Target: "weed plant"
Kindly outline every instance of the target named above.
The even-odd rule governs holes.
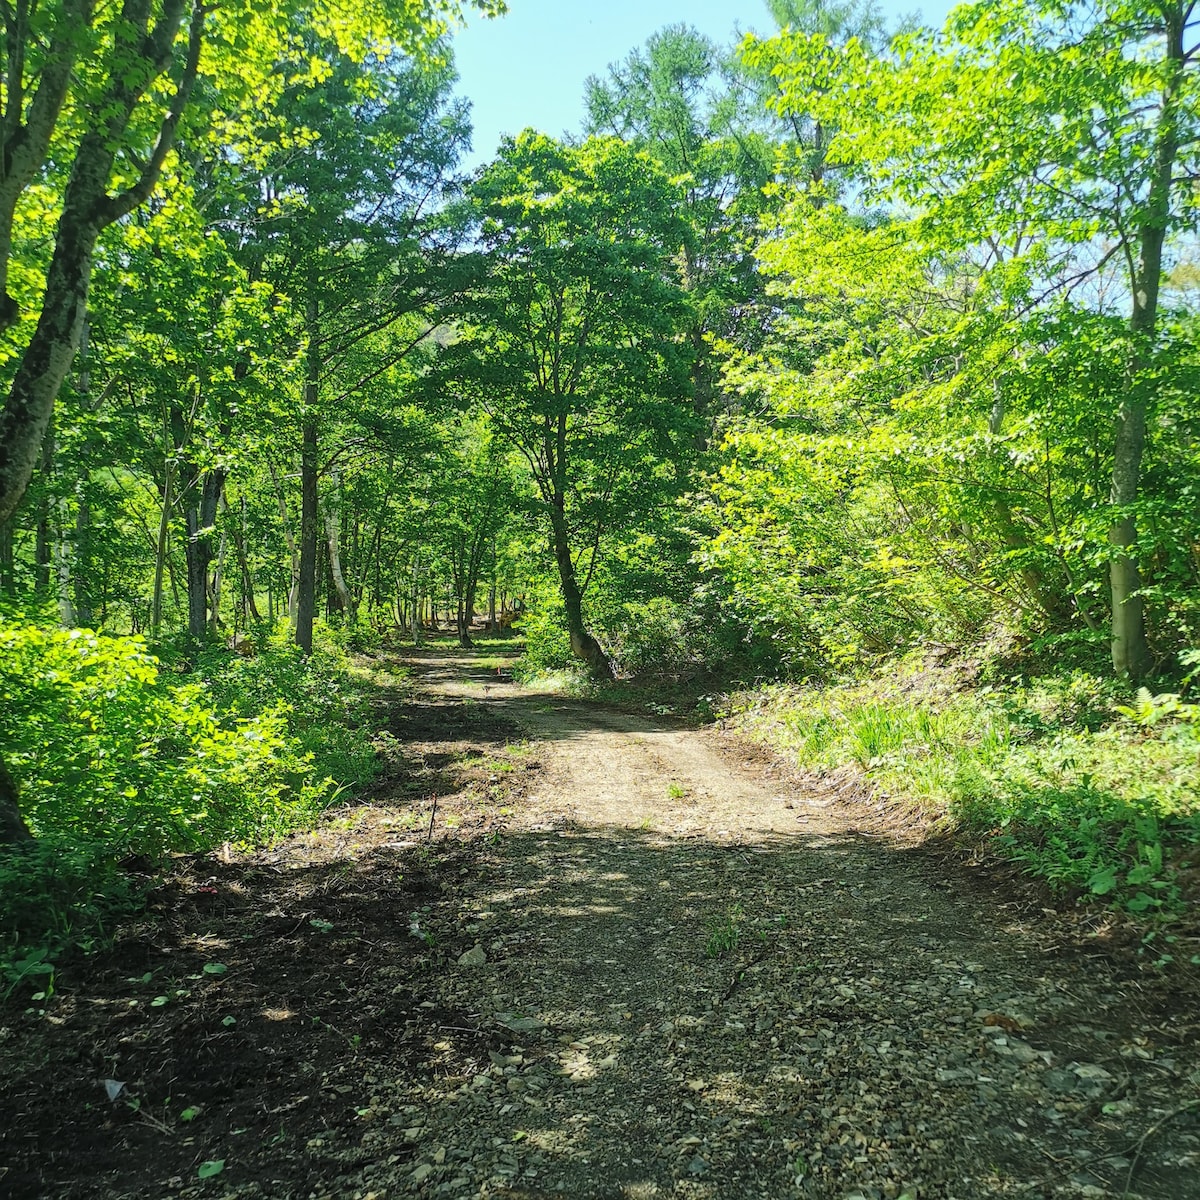
[[[853,767],[880,793],[915,804],[943,823],[989,839],[993,846],[1060,890],[1112,901],[1133,912],[1170,912],[1182,904],[1175,873],[1200,841],[1200,707],[1144,692],[1131,704],[1122,704],[1114,684],[1081,672],[994,687],[960,688],[951,674],[907,664],[876,680],[818,689],[781,686],[735,697],[730,709],[736,721],[750,735],[793,753],[801,765],[816,770]]]

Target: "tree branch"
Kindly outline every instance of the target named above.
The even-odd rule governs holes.
[[[162,123],[151,155],[137,183],[109,200],[101,208],[101,222],[106,225],[113,223],[147,200],[157,183],[167,156],[173,145],[179,124],[197,76],[203,37],[203,24],[208,11],[201,0],[194,0],[184,70],[170,108]],[[157,49],[161,40],[167,43],[166,55],[169,63],[170,44],[175,32],[164,29],[166,17],[157,24],[149,40],[152,47]]]

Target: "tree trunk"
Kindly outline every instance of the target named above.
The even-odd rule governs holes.
[[[421,646],[423,642],[423,634],[421,617],[420,568],[420,550],[414,552],[411,574],[411,636],[414,646]]]
[[[94,626],[95,618],[92,590],[94,577],[91,550],[91,514],[88,493],[88,481],[85,477],[77,489],[77,501],[75,513],[74,566],[72,582],[76,624],[89,629]]]
[[[325,514],[325,525],[331,577],[348,625],[353,625],[356,620],[356,607],[354,598],[346,583],[342,568],[340,553],[340,479],[335,471],[329,491]]]
[[[172,100],[159,123],[156,141],[134,184],[113,197],[109,192],[112,168],[134,112],[154,81],[170,68],[186,7],[184,0],[167,0],[150,31],[139,34],[136,19],[116,22],[113,47],[119,56],[130,55],[130,62],[121,61],[90,104],[79,108],[92,112],[95,124],[79,138],[68,177],[38,322],[18,364],[0,419],[0,521],[11,516],[22,498],[37,462],[58,393],[70,367],[82,333],[95,243],[101,230],[129,213],[151,195],[171,146],[197,74],[207,7],[193,4],[184,60]],[[0,325],[15,323],[15,310],[6,293],[0,303]],[[145,87],[130,87],[129,70],[136,78],[146,66],[153,72]],[[48,147],[56,116],[48,110],[49,126],[25,138],[43,137]],[[71,56],[46,65],[46,72],[71,71]],[[7,268],[7,227],[0,229],[0,253]],[[9,220],[8,200],[0,195],[0,227]],[[80,29],[71,30],[83,45]],[[14,164],[5,162],[5,175]]]
[[[0,592],[10,595],[14,592],[14,552],[12,523],[7,521],[0,524]]]
[[[52,557],[51,501],[54,449],[54,427],[51,421],[43,440],[39,468],[41,480],[41,493],[38,504],[38,516],[35,538],[35,588],[40,596],[49,592],[51,580]]]
[[[39,321],[18,367],[0,421],[0,519],[6,519],[15,510],[36,466],[55,400],[69,370],[83,332],[93,251],[99,228],[80,211],[82,198],[72,194],[71,185],[59,225]]]
[[[553,550],[560,581],[560,589],[566,612],[567,625],[572,652],[587,664],[590,671],[597,679],[609,680],[613,678],[612,668],[600,644],[586,628],[583,618],[582,595],[578,582],[568,540],[565,515],[565,502],[563,496],[558,495],[551,509],[551,519],[553,534]]]
[[[299,587],[299,552],[289,517],[286,500],[279,480],[272,465],[270,469],[276,488],[279,512],[285,540],[290,556],[290,584],[287,595],[288,605],[288,616],[294,636],[296,624]]]
[[[188,628],[190,636],[197,641],[204,641],[209,631],[209,570],[214,558],[213,534],[226,476],[225,469],[203,471],[180,454],[180,498],[182,502],[186,532],[185,552],[187,580]],[[172,404],[171,413],[172,436],[179,451],[186,446],[188,433],[182,407]]]
[[[1155,148],[1155,171],[1150,186],[1144,221],[1139,231],[1138,258],[1131,282],[1132,300],[1130,327],[1132,343],[1129,372],[1117,422],[1114,443],[1111,501],[1116,513],[1107,538],[1114,550],[1110,571],[1112,610],[1112,659],[1115,672],[1136,682],[1149,673],[1151,665],[1139,571],[1134,552],[1138,533],[1133,508],[1139,498],[1141,465],[1144,450],[1150,386],[1145,377],[1150,373],[1153,361],[1164,244],[1170,217],[1175,164],[1179,148],[1178,107],[1186,60],[1184,45],[1184,15],[1181,6],[1162,7],[1167,19],[1166,60],[1174,68],[1164,87]]]
[[[210,601],[209,630],[215,640],[219,635],[221,599],[228,535],[226,530],[222,528],[216,560],[216,565],[212,575]]]
[[[319,515],[318,510],[318,429],[315,411],[316,381],[311,381],[305,388],[313,393],[306,402],[308,410],[303,423],[301,457],[301,509],[299,567],[297,586],[295,643],[306,654],[311,654],[313,641],[313,628],[316,605],[316,576]]]
[[[23,844],[32,841],[32,836],[20,813],[18,802],[19,796],[17,784],[9,772],[2,756],[0,756],[0,846],[10,846]]]
[[[165,469],[161,516],[156,540],[154,576],[150,615],[150,633],[152,639],[157,640],[161,631],[163,580],[169,541],[169,533],[171,509],[173,501],[172,490],[174,463],[169,457],[165,464]]]
[[[76,486],[73,587],[76,621],[79,626],[90,629],[94,626],[93,566],[91,548],[90,471],[87,466],[83,465]],[[85,310],[78,352],[78,401],[81,409],[88,413],[94,411],[90,398],[89,319]],[[86,440],[81,449],[80,462],[86,464],[91,462],[91,448]]]
[[[478,585],[477,578],[473,578],[468,581],[463,607],[464,615],[460,630],[460,643],[465,647],[474,646],[470,636],[470,630],[473,623]]]
[[[311,654],[316,602],[317,550],[319,525],[318,454],[318,408],[320,397],[321,358],[318,338],[320,315],[318,282],[313,271],[308,278],[305,312],[305,329],[308,340],[305,356],[301,459],[301,500],[300,545],[295,630],[295,642],[305,654]]]
[[[1136,560],[1128,550],[1136,544],[1136,523],[1132,513],[1126,512],[1118,516],[1109,530],[1109,541],[1116,551],[1110,566],[1112,614],[1112,663],[1117,674],[1136,683],[1149,672],[1151,661],[1145,626],[1144,604],[1140,594],[1141,580]],[[1140,467],[1145,438],[1145,401],[1129,393],[1122,404],[1115,440],[1111,500],[1117,510],[1134,504],[1138,498]]]
[[[497,616],[497,583],[496,579],[497,565],[496,542],[494,537],[491,542],[491,566],[488,591],[488,632],[493,634],[498,631]]]
[[[244,493],[240,499],[240,521],[234,528],[234,541],[241,579],[244,609],[248,610],[250,618],[257,624],[261,624],[262,619],[256,603],[255,590],[255,582],[250,571],[245,548],[245,533],[246,501]]]
[[[76,627],[78,623],[74,606],[72,582],[72,565],[73,549],[65,531],[68,525],[69,510],[66,498],[60,498],[57,502],[59,520],[56,527],[55,550],[55,560],[58,602],[60,622],[66,628]]]

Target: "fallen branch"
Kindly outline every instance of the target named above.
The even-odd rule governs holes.
[[[1126,1178],[1121,1200],[1127,1200],[1130,1194],[1130,1186],[1147,1141],[1172,1120],[1180,1115],[1200,1111],[1200,1096],[1189,1100],[1171,1110],[1146,1130],[1134,1145],[1124,1153],[1132,1153],[1132,1157]]]

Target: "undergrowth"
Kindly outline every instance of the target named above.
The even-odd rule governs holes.
[[[909,663],[870,681],[823,688],[779,686],[734,696],[728,709],[736,724],[752,736],[788,751],[809,769],[855,768],[878,793],[920,806],[929,816],[981,838],[1063,892],[1118,905],[1137,914],[1173,914],[1186,904],[1180,881],[1200,857],[1200,708],[1171,695],[1153,696],[1144,690],[1131,703],[1114,684],[1084,673],[1017,681],[994,687],[968,687],[952,672]]]
[[[86,949],[106,936],[116,915],[137,905],[137,889],[118,864],[132,858],[152,867],[170,853],[201,852],[228,841],[245,844],[270,840],[312,822],[331,802],[368,782],[374,773],[372,682],[354,671],[346,652],[325,636],[307,660],[280,634],[264,638],[253,658],[210,649],[190,659],[158,659],[142,639],[44,627],[16,618],[0,619],[0,739],[7,766],[20,785],[22,811],[37,839],[33,846],[0,852],[0,997],[25,982],[44,982],[56,957],[71,945]]]

